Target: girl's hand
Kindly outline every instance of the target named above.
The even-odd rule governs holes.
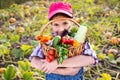
[[[57,69],[57,61],[55,60],[51,62],[50,63],[45,60],[41,60],[43,63],[41,67],[40,68],[41,71],[49,74],[50,73],[51,73],[55,70]]]

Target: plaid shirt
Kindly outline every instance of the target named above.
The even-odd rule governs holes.
[[[92,56],[95,60],[94,66],[97,62],[98,64],[98,59],[96,55],[95,50],[94,52],[90,46],[91,45],[87,42],[85,42],[84,50],[82,54],[83,55]],[[34,50],[31,55],[30,57],[30,61],[31,60],[33,56],[37,56],[44,59],[45,57],[42,51],[40,43]]]

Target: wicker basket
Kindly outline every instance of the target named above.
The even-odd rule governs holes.
[[[76,47],[74,46],[72,46],[68,48],[68,57],[71,57],[79,55],[83,52],[84,48],[84,43],[80,43],[80,45]],[[42,50],[45,56],[48,56],[48,51],[52,49],[53,50],[55,51],[55,57],[58,58],[59,58],[59,54],[57,53],[57,49],[53,47],[49,46],[48,46],[42,42],[40,42],[41,46],[42,46]],[[48,25],[53,22],[57,20],[61,20],[60,19],[63,20],[69,20],[76,24],[79,28],[80,26],[75,20],[68,18],[61,18],[59,19],[57,19],[50,21],[44,26],[43,27],[41,30],[40,35],[41,37],[43,34],[45,29],[47,29]]]

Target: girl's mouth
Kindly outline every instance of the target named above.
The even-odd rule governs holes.
[[[68,34],[68,30],[64,29],[64,30],[61,35],[62,36],[64,36]]]

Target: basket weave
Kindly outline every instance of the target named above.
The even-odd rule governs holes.
[[[74,46],[69,47],[68,50],[68,57],[71,57],[79,55],[83,52],[84,48],[84,43],[79,43],[80,45],[76,47]],[[59,54],[57,53],[57,49],[53,47],[49,46],[48,47],[45,43],[41,42],[40,43],[42,47],[42,50],[45,56],[48,56],[49,49],[50,51],[51,49],[55,51],[55,57],[58,58],[59,58]],[[50,21],[44,26],[43,27],[41,30],[40,35],[41,37],[43,34],[45,29],[47,29],[48,25],[53,22],[57,20],[60,20],[60,19],[56,19],[51,21]],[[69,20],[76,24],[79,28],[80,26],[75,20],[68,18],[61,18],[62,21],[63,20]]]

